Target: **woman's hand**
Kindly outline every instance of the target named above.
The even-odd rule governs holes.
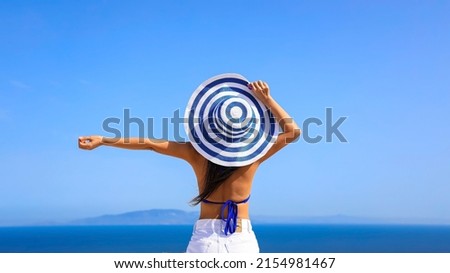
[[[259,80],[248,84],[248,88],[252,90],[253,94],[263,103],[266,105],[268,104],[271,99],[270,93],[270,89],[267,83]]]
[[[102,136],[82,136],[78,138],[78,145],[80,149],[91,150],[92,150],[102,145]]]

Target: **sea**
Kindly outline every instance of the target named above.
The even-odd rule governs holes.
[[[450,253],[450,226],[412,225],[331,225],[319,224],[283,225],[272,225],[262,224],[253,226],[258,240],[261,252],[266,253]],[[192,232],[192,226],[182,225],[158,225],[156,226],[47,226],[25,227],[0,227],[0,253],[179,253],[185,251]]]

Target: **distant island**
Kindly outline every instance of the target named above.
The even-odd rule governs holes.
[[[193,225],[199,216],[198,212],[189,212],[181,210],[171,209],[149,209],[151,210],[136,211],[119,214],[109,215],[104,215],[96,217],[80,219],[63,223],[65,225]],[[279,216],[257,215],[252,215],[251,218],[253,224],[434,224],[449,225],[450,221],[435,219],[384,219],[360,217],[356,217],[344,215],[337,215],[310,217],[302,216]]]
[[[69,225],[184,225],[193,224],[198,217],[198,212],[187,212],[182,210],[168,209],[150,209],[152,210],[136,211],[113,215],[103,215],[98,217],[86,218],[68,222]]]

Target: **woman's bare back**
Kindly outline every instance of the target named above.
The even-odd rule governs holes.
[[[237,202],[244,200],[250,196],[253,179],[259,164],[258,163],[254,163],[247,166],[240,167],[215,190],[207,199],[214,202],[223,202],[230,200]],[[207,159],[198,154],[194,164],[192,166],[196,175],[198,188],[199,192],[202,192],[205,186],[205,176],[207,169]],[[201,202],[200,219],[213,219],[220,218],[221,208],[221,204],[209,204]],[[243,204],[239,204],[238,218],[249,219],[249,202]]]

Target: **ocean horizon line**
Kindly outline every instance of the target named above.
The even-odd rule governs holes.
[[[180,225],[191,225],[195,223],[199,215],[198,211],[187,211],[175,209],[150,209],[144,210],[133,211],[116,214],[107,214],[91,217],[81,218],[70,220],[36,220],[8,221],[0,222],[0,227],[53,226],[131,226],[147,225],[149,226]],[[330,214],[332,215],[314,216],[299,215],[285,216],[261,215],[255,215],[250,218],[253,224],[258,225],[338,225],[427,225],[446,226],[450,225],[450,219],[446,219],[411,217],[396,218],[392,217],[373,217],[355,216],[343,214]]]

